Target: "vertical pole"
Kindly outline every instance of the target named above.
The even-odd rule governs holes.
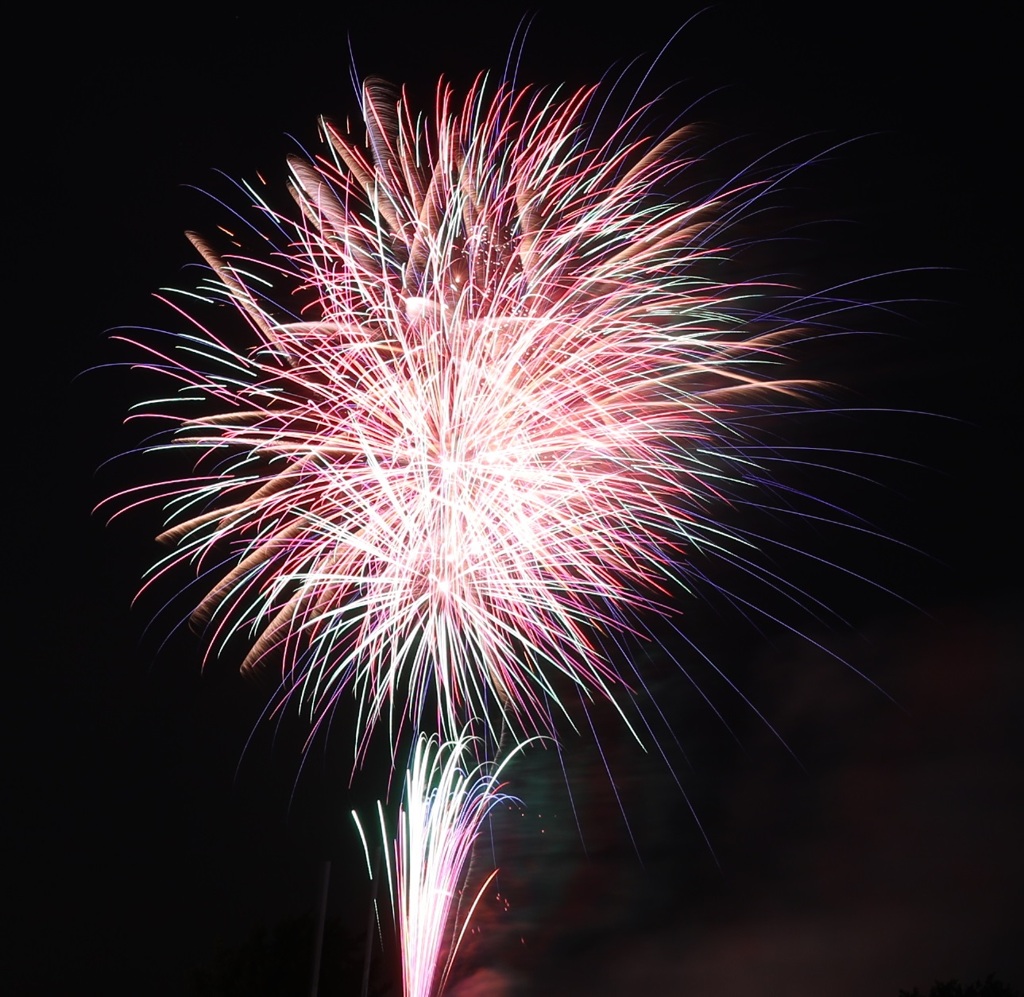
[[[366,944],[364,956],[364,965],[361,996],[368,997],[369,992],[370,972],[371,959],[377,907],[377,895],[382,847],[378,846],[375,851],[374,864],[372,879],[372,894],[368,917],[366,935]]]
[[[318,997],[319,983],[325,927],[331,865],[330,860],[325,860],[323,866],[319,913],[315,936],[310,997]]]

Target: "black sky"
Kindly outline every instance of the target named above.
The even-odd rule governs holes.
[[[708,690],[733,727],[734,740],[697,697],[665,678],[664,696],[690,765],[672,756],[715,855],[663,767],[611,732],[606,742],[640,857],[587,740],[567,746],[586,850],[570,818],[553,754],[529,759],[513,787],[529,807],[494,830],[510,911],[484,911],[486,934],[467,955],[461,994],[888,995],[944,977],[996,974],[1024,987],[1019,915],[1022,890],[1020,548],[1016,468],[1020,426],[1017,210],[1009,22],[979,7],[948,17],[932,4],[722,4],[703,11],[661,54],[642,92],[664,96],[665,116],[702,121],[711,147],[708,170],[734,171],[794,138],[803,157],[855,139],[793,177],[783,200],[810,238],[780,247],[788,266],[821,283],[908,270],[858,287],[855,297],[907,299],[856,319],[885,336],[842,343],[812,360],[846,391],[843,404],[941,415],[861,415],[812,427],[810,442],[873,449],[915,462],[871,465],[882,486],[825,486],[899,544],[808,537],[806,545],[891,589],[896,597],[804,563],[807,585],[849,622],[798,625],[853,669],[778,628],[745,629],[721,607],[687,606],[685,627],[729,671],[789,747],[720,683]],[[316,142],[316,117],[356,111],[350,67],[405,83],[427,102],[438,74],[464,86],[482,68],[502,72],[523,10],[490,13],[462,5],[184,14],[150,7],[123,18],[82,8],[22,39],[38,67],[24,77],[9,196],[14,208],[15,376],[9,388],[9,462],[18,499],[8,528],[13,535],[5,804],[7,940],[0,990],[14,994],[178,995],[217,947],[314,908],[324,859],[333,860],[331,908],[357,934],[370,898],[348,816],[344,733],[299,768],[300,721],[259,724],[266,692],[242,682],[228,660],[200,672],[202,643],[185,629],[169,636],[184,604],[151,622],[173,587],[130,608],[140,576],[155,557],[156,514],[141,511],[109,526],[90,509],[108,493],[137,482],[145,464],[100,465],[139,440],[120,420],[146,386],[108,365],[125,358],[106,337],[117,325],[168,326],[172,318],[151,293],[198,280],[184,228],[214,231],[226,212],[196,189],[228,194],[225,176],[283,183],[285,155]],[[612,20],[585,4],[540,7],[521,52],[520,81],[578,86],[616,75],[634,56],[645,68],[697,8],[627,6]]]

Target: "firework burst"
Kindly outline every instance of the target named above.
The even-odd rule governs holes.
[[[584,126],[593,90],[562,96],[476,84],[461,103],[441,84],[431,117],[417,117],[405,95],[373,80],[364,89],[365,142],[324,121],[324,153],[290,162],[292,195],[301,211],[291,222],[259,200],[267,228],[288,235],[269,260],[220,253],[198,236],[189,237],[214,273],[205,297],[229,302],[247,322],[256,344],[240,351],[199,323],[171,349],[140,344],[181,390],[145,413],[173,426],[162,446],[192,452],[196,474],[129,494],[127,505],[157,497],[168,504],[167,556],[158,573],[189,561],[216,580],[194,614],[211,628],[214,647],[241,631],[250,640],[244,671],[273,658],[283,663],[285,682],[320,717],[348,690],[359,704],[358,749],[381,719],[456,737],[470,716],[508,725],[520,735],[552,731],[563,685],[621,704],[629,689],[601,647],[609,636],[644,631],[643,616],[667,611],[693,549],[721,551],[734,542],[713,515],[731,473],[719,456],[742,443],[736,412],[799,387],[774,375],[788,328],[755,331],[743,319],[754,288],[718,278],[728,221],[758,193],[751,183],[691,201],[660,198],[686,168],[684,132],[641,139],[635,114],[600,141]]]

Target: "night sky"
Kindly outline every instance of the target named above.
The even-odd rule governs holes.
[[[652,649],[651,689],[677,736],[661,735],[668,761],[640,751],[608,716],[595,717],[622,807],[588,735],[565,739],[571,804],[555,751],[533,751],[510,776],[527,808],[498,816],[491,834],[503,901],[489,901],[455,975],[452,995],[897,996],[899,989],[990,974],[1024,988],[1021,615],[1019,499],[1019,231],[1009,25],[979,5],[946,20],[934,4],[722,4],[705,10],[669,44],[642,87],[648,99],[664,93],[659,122],[700,121],[708,175],[733,176],[764,152],[779,166],[813,158],[757,221],[762,242],[749,259],[815,290],[852,280],[851,298],[894,304],[854,310],[841,322],[879,336],[837,337],[802,361],[835,384],[834,404],[857,413],[801,420],[792,438],[801,445],[873,451],[895,458],[842,463],[860,477],[823,472],[810,486],[884,538],[764,517],[757,527],[844,567],[841,572],[779,549],[772,564],[833,609],[835,615],[782,617],[809,639],[765,618],[748,625],[723,598],[682,604],[682,626],[753,704],[676,646],[721,717]],[[107,524],[95,503],[156,473],[159,462],[109,460],[141,443],[122,416],[154,386],[118,366],[131,356],[108,336],[118,326],[180,327],[153,295],[160,287],[194,287],[201,275],[184,229],[212,233],[246,202],[228,181],[261,176],[283,193],[286,154],[316,146],[319,114],[342,120],[358,108],[350,69],[406,83],[427,108],[439,74],[464,87],[483,68],[502,73],[523,9],[482,15],[474,4],[310,13],[303,7],[266,14],[143,9],[127,22],[85,8],[26,37],[37,76],[23,80],[7,201],[14,207],[12,297],[26,310],[9,331],[19,364],[8,394],[8,455],[13,502],[4,805],[6,938],[0,985],[3,994],[183,995],[220,950],[316,909],[326,859],[331,861],[329,910],[343,943],[360,953],[371,893],[348,811],[381,790],[367,778],[348,791],[349,732],[318,740],[302,763],[302,719],[261,720],[269,690],[240,678],[230,654],[201,670],[204,642],[182,622],[189,607],[182,576],[131,604],[142,574],[157,556],[158,511],[144,509]],[[624,4],[621,19],[603,20],[585,4],[540,6],[518,61],[520,81],[578,87],[625,70],[632,86],[697,7],[661,12]],[[393,976],[378,949],[377,980]]]

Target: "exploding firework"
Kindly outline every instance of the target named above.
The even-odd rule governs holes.
[[[173,547],[158,574],[188,562],[216,580],[193,614],[210,627],[213,647],[242,632],[250,642],[243,671],[277,658],[286,683],[320,717],[348,690],[358,704],[357,751],[381,718],[455,738],[471,716],[522,735],[552,732],[564,687],[621,704],[631,691],[603,647],[617,635],[644,632],[644,617],[668,612],[693,550],[721,554],[749,544],[725,530],[713,512],[735,475],[746,408],[799,390],[774,375],[789,328],[754,329],[744,318],[755,288],[719,278],[728,223],[758,192],[753,182],[691,200],[660,197],[686,170],[682,130],[654,140],[640,137],[638,112],[599,141],[585,125],[593,90],[560,97],[533,90],[474,86],[461,103],[441,84],[432,118],[417,117],[405,95],[373,80],[364,89],[365,144],[325,121],[323,154],[290,162],[292,194],[300,212],[291,222],[259,199],[266,228],[282,238],[269,259],[222,254],[197,235],[190,238],[214,274],[204,296],[233,305],[252,331],[252,348],[238,349],[199,321],[168,350],[149,341],[150,367],[168,376],[180,390],[144,413],[174,427],[159,446],[193,453],[195,474],[129,493],[126,504],[159,498],[171,513],[161,540]]]
[[[501,773],[525,742],[521,743],[498,764],[472,761],[475,740],[464,733],[453,741],[441,745],[435,737],[419,736],[406,777],[404,799],[398,818],[398,832],[394,844],[394,875],[390,859],[385,866],[401,947],[405,997],[425,997],[442,991],[475,908],[498,872],[494,869],[472,894],[466,892],[468,867],[476,841],[489,814],[499,805],[519,802],[502,791]],[[382,842],[390,840],[382,807],[377,804]],[[368,870],[373,878],[367,839],[357,815],[353,812],[367,855]]]
[[[387,724],[396,761],[402,727],[415,737],[393,849],[384,848],[407,997],[439,993],[488,878],[471,894],[466,869],[483,822],[505,796],[499,778],[510,758],[535,735],[557,735],[560,712],[574,719],[564,694],[611,702],[624,718],[643,678],[619,647],[620,638],[644,637],[704,575],[693,555],[718,557],[801,601],[794,585],[755,565],[753,534],[727,528],[719,512],[737,491],[770,480],[747,433],[766,412],[791,409],[807,385],[778,375],[789,339],[802,332],[755,301],[767,288],[727,279],[731,227],[778,178],[745,178],[705,196],[687,192],[686,130],[645,138],[643,108],[607,130],[590,120],[595,90],[563,95],[480,82],[460,102],[442,82],[432,116],[418,116],[405,94],[375,80],[363,88],[363,135],[323,121],[321,155],[289,160],[293,216],[275,210],[252,188],[264,253],[222,252],[201,236],[189,236],[212,273],[198,296],[206,304],[228,305],[242,318],[249,337],[243,346],[198,318],[195,306],[170,303],[193,327],[165,347],[151,337],[134,343],[149,354],[144,366],[172,380],[178,391],[140,412],[168,430],[152,447],[187,453],[195,468],[184,476],[122,493],[123,507],[159,500],[169,515],[161,540],[171,548],[153,577],[191,567],[208,589],[193,611],[216,649],[238,637],[248,643],[242,671],[280,664],[284,697],[297,696],[318,723],[347,695],[356,703],[355,756],[361,762],[375,727]],[[390,842],[383,806],[379,808],[381,840]]]

